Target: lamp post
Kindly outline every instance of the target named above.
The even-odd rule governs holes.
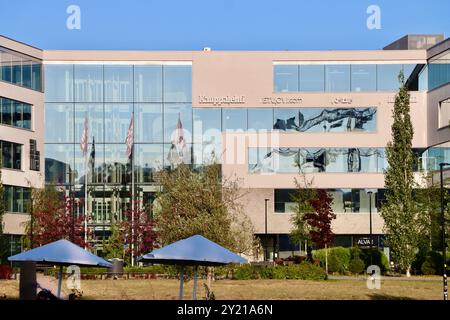
[[[444,300],[448,300],[448,289],[446,269],[447,268],[446,261],[446,254],[445,231],[445,226],[444,205],[443,174],[443,167],[448,165],[449,167],[450,163],[441,163],[439,164],[440,170],[440,187],[441,221],[441,225],[442,229],[441,231],[442,243],[443,265],[443,294]]]
[[[265,201],[265,255],[264,260],[267,261],[268,261],[268,233],[267,226],[268,228],[267,217],[267,204],[269,200],[269,199],[266,198]]]
[[[372,248],[372,193],[373,193],[372,191],[368,191],[369,199],[369,240],[370,250],[370,254],[371,266],[372,264],[372,253],[373,255]]]

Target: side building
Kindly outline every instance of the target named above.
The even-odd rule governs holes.
[[[9,245],[9,255],[22,251],[22,243],[21,238],[25,231],[25,226],[29,218],[29,200],[31,196],[31,188],[42,188],[44,184],[44,97],[42,81],[42,50],[0,36],[0,140],[2,181],[5,191],[5,204],[6,212],[3,219],[3,230],[7,237]]]

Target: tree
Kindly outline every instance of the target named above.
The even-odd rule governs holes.
[[[391,249],[394,258],[402,269],[406,271],[407,276],[410,276],[411,265],[415,257],[416,252],[420,244],[421,226],[421,214],[416,205],[413,198],[414,179],[413,174],[414,155],[412,149],[413,129],[410,114],[410,107],[409,103],[410,97],[408,90],[405,84],[403,72],[400,72],[399,79],[401,85],[398,93],[396,96],[393,110],[392,139],[387,145],[386,152],[388,167],[385,173],[386,201],[381,210],[381,215],[384,220],[384,227],[386,235],[386,239]]]
[[[135,202],[134,209],[128,208],[125,214],[126,218],[120,225],[122,232],[122,239],[124,239],[128,245],[124,254],[127,258],[131,258],[131,252],[132,254],[130,243],[133,242],[134,244],[133,257],[137,257],[150,251],[158,247],[157,238],[157,233],[155,230],[155,225],[154,221],[150,216],[149,209],[146,208],[140,205],[139,202]],[[131,235],[135,235],[132,239]],[[134,219],[131,218],[134,214]]]
[[[123,231],[119,223],[116,222],[111,224],[110,228],[111,234],[109,238],[103,242],[103,254],[106,259],[117,258],[125,259],[124,246],[124,236]]]
[[[220,165],[215,164],[204,166],[199,171],[194,171],[184,164],[180,164],[175,169],[159,173],[159,182],[161,186],[161,191],[157,193],[156,222],[159,238],[163,245],[194,235],[199,234],[231,250],[241,253],[250,253],[254,248],[254,242],[253,229],[250,221],[243,213],[241,200],[243,195],[239,187],[239,181],[230,178],[222,177]]]
[[[54,185],[48,185],[41,189],[32,189],[32,200],[33,210],[31,219],[26,223],[26,241],[27,247],[32,248],[62,239],[67,239],[82,247],[90,245],[84,242],[84,215],[73,215],[73,200],[57,190]]]
[[[311,229],[310,226],[305,219],[305,215],[314,211],[314,209],[311,204],[311,200],[316,198],[316,190],[312,188],[312,181],[307,181],[305,174],[300,172],[301,176],[301,181],[294,177],[294,182],[296,186],[296,190],[291,196],[291,201],[295,203],[293,207],[294,209],[293,214],[291,218],[292,227],[290,234],[291,241],[295,243],[300,243],[300,241],[311,240],[310,233]]]
[[[320,189],[317,192],[317,197],[310,200],[310,203],[315,212],[306,213],[304,218],[310,227],[310,231],[309,233],[311,240],[315,243],[318,248],[323,248],[332,243],[334,239],[334,233],[332,232],[331,225],[332,220],[336,218],[336,216],[333,212],[331,206],[333,199],[326,190]]]

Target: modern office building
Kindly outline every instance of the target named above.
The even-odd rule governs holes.
[[[94,232],[97,248],[101,251],[101,240],[108,236],[111,222],[122,219],[130,200],[133,180],[138,201],[143,207],[151,204],[159,187],[155,173],[183,161],[196,168],[214,161],[221,163],[223,176],[236,176],[248,193],[243,201],[246,214],[251,218],[256,233],[270,249],[271,256],[289,254],[300,246],[289,241],[292,205],[290,195],[295,187],[294,179],[303,176],[312,181],[312,188],[327,189],[333,196],[333,209],[337,216],[333,223],[337,246],[367,245],[371,210],[374,244],[383,247],[383,222],[378,212],[384,195],[385,146],[390,139],[391,116],[395,95],[399,87],[398,74],[403,70],[411,96],[411,116],[415,131],[413,145],[417,158],[415,167],[418,181],[422,171],[437,169],[438,162],[450,160],[446,142],[450,141],[450,67],[448,60],[450,42],[439,35],[416,35],[405,37],[381,50],[365,51],[169,51],[75,51],[39,50],[6,38],[0,38],[2,73],[0,92],[2,99],[2,117],[0,139],[7,147],[3,153],[3,183],[13,189],[6,194],[9,212],[6,218],[6,231],[13,241],[25,230],[18,228],[27,195],[28,179],[32,184],[55,183],[81,200],[88,194],[87,209],[79,200],[76,210],[90,214],[89,226]],[[134,112],[134,180],[124,141]],[[89,165],[79,146],[86,120],[89,128]],[[173,142],[180,122],[183,128],[186,145],[181,156]],[[38,168],[27,165],[30,153],[44,161]],[[43,84],[38,83],[43,63]],[[20,68],[22,81],[14,80]],[[22,60],[16,66],[16,56]]]

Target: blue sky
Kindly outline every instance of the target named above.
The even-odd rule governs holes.
[[[439,33],[450,34],[450,0],[307,0],[128,0],[124,1],[114,0],[0,0],[0,34],[45,49],[100,49],[123,50],[199,50],[206,46],[216,50],[334,50],[379,49],[396,39],[408,33]],[[67,17],[66,8],[72,4],[78,5],[81,10],[81,30],[69,30],[66,26]],[[369,30],[366,25],[367,16],[366,9],[373,3],[381,8],[381,30]]]

